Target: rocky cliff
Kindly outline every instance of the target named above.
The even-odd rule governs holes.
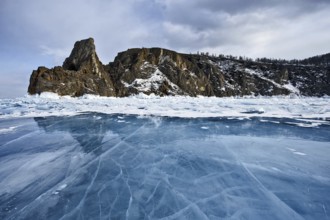
[[[84,94],[94,94],[104,96],[116,96],[120,97],[140,93],[161,95],[218,96],[218,97],[229,96],[258,95],[287,95],[293,93],[308,96],[315,96],[330,95],[330,74],[329,55],[319,56],[307,59],[300,62],[288,62],[256,61],[228,56],[214,56],[191,54],[183,54],[160,48],[141,48],[129,49],[118,54],[113,62],[103,65],[99,60],[95,50],[94,40],[90,38],[75,43],[74,47],[70,55],[64,62],[62,67],[55,67],[51,69],[40,67],[32,73],[28,90],[29,94],[37,94],[43,92],[54,92],[60,95],[80,96]]]
[[[95,50],[94,40],[91,38],[76,42],[72,51],[69,57],[65,59],[62,67],[55,67],[51,69],[44,67],[40,67],[32,72],[30,79],[30,84],[28,90],[29,94],[34,94],[49,91],[47,92],[52,92],[60,94],[58,95],[80,96],[84,94],[94,94],[104,96],[116,96],[115,88],[109,74],[105,71],[104,66],[99,60]]]

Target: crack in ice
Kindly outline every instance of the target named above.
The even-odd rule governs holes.
[[[80,201],[78,205],[72,210],[68,213],[61,217],[60,220],[61,220],[68,216],[72,216],[76,211],[82,207],[84,203],[88,193],[89,193],[92,188],[92,187],[94,184],[95,180],[98,175],[100,167],[101,162],[101,158],[99,156],[98,161],[98,163],[97,168],[94,175],[93,176],[93,177],[90,184],[89,185],[86,190],[83,197]]]

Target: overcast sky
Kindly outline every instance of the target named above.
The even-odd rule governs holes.
[[[90,37],[94,38],[98,55],[103,63],[111,62],[117,53],[132,47],[162,47],[182,52],[193,52],[201,51],[219,54],[243,55],[254,58],[261,57],[299,59],[330,52],[330,0],[324,0],[52,0],[0,0],[0,98],[23,96],[26,92],[31,71],[39,66],[52,67],[56,65],[61,65],[65,58],[69,55],[75,41]]]

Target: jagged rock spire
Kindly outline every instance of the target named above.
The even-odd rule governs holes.
[[[67,70],[72,70],[77,71],[81,69],[84,65],[91,62],[92,64],[96,64],[98,66],[100,61],[97,57],[95,48],[94,39],[92,38],[88,38],[88,39],[77,41],[74,45],[74,47],[69,57],[65,59],[64,63],[63,64],[63,68]]]
[[[43,67],[39,67],[38,70],[34,71],[31,76],[28,91],[31,94],[39,93],[48,91],[57,93],[61,95],[80,96],[84,94],[92,94],[106,96],[114,96],[116,95],[113,83],[107,71],[105,71],[104,67],[97,57],[93,38],[89,38],[84,40],[78,41],[74,44],[74,47],[69,57],[65,59],[62,67],[57,67],[50,69]]]

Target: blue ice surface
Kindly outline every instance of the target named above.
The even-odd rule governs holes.
[[[12,128],[0,134],[0,219],[202,219],[330,219],[330,126],[322,125],[307,128],[293,125],[294,119],[256,118],[244,119],[232,118],[200,118],[192,119],[165,117],[124,115],[112,115],[88,113],[67,117],[48,117],[17,119],[1,119],[0,128]]]

